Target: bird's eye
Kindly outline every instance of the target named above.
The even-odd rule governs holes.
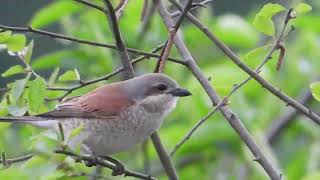
[[[167,89],[167,86],[163,84],[161,84],[157,86],[157,89],[161,91],[163,91]]]

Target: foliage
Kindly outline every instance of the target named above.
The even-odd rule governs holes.
[[[267,80],[292,97],[297,97],[306,88],[310,86],[315,99],[320,100],[320,82],[311,83],[319,76],[320,27],[315,22],[320,21],[319,3],[307,4],[303,3],[293,4],[288,7],[272,3],[262,6],[260,10],[254,9],[246,17],[235,14],[223,14],[212,17],[210,8],[201,8],[197,14],[217,36],[238,52],[248,66],[255,68],[264,58],[272,47],[274,39],[281,29],[286,11],[292,7],[297,18],[289,22],[297,28],[287,36],[284,45],[286,49],[285,62],[281,71],[276,71],[278,53],[274,53],[271,60],[265,65],[261,74]],[[83,81],[103,76],[119,66],[119,57],[114,50],[80,44],[71,45],[60,42],[61,49],[36,57],[31,55],[41,46],[30,36],[9,31],[0,32],[0,44],[5,45],[5,49],[20,61],[0,74],[4,78],[11,78],[6,86],[9,90],[1,95],[0,115],[20,116],[26,114],[35,115],[52,109],[57,102],[47,100],[61,97],[64,92],[47,90],[48,87],[70,87]],[[308,180],[319,179],[320,168],[319,143],[319,128],[303,116],[297,118],[272,145],[265,143],[265,134],[272,122],[289,108],[252,80],[230,97],[230,106],[246,125],[261,148],[271,162],[279,167],[286,179],[303,179]],[[217,113],[207,120],[177,153],[173,159],[176,165],[190,157],[201,157],[177,170],[181,180],[196,177],[200,179],[220,179],[224,176],[228,179],[235,179],[244,174],[244,179],[267,179],[265,172],[258,164],[252,161],[253,157],[227,122]],[[6,151],[9,157],[17,156],[32,150],[38,154],[29,160],[12,166],[0,172],[0,179],[36,178],[41,179],[65,179],[75,173],[92,171],[92,169],[76,163],[74,159],[51,153],[59,144],[57,135],[28,126],[23,125],[11,126],[7,124],[0,124],[0,149]],[[91,8],[84,8],[75,2],[54,1],[35,13],[29,23],[34,27],[41,28],[59,25],[63,34],[94,41],[111,43],[113,40],[104,15]],[[174,78],[184,87],[190,90],[194,96],[180,101],[175,111],[168,117],[160,130],[160,135],[169,152],[180,141],[192,126],[212,108],[207,96],[198,83],[182,66],[167,62],[166,73]],[[220,96],[227,96],[234,86],[249,76],[233,64],[201,33],[189,23],[185,23],[181,28],[188,46],[207,77],[211,77],[212,84]],[[143,49],[147,51],[160,44],[166,39],[168,34],[159,16],[153,16],[149,29],[142,35],[140,17],[142,1],[130,1],[119,22],[123,38],[129,47]],[[142,169],[140,146],[130,152],[126,152],[116,155],[131,169]],[[136,71],[140,74],[152,72],[155,65],[155,57],[135,65]],[[73,96],[85,93],[102,84],[118,81],[119,77],[104,82],[100,82],[77,90],[69,96]],[[160,165],[156,153],[149,142],[150,157],[152,164]],[[180,58],[174,48],[170,56]],[[319,110],[319,106],[314,102],[312,109]],[[75,136],[81,130],[80,126],[71,136]],[[110,175],[110,170],[103,170],[103,174]],[[132,152],[140,155],[132,157]],[[86,179],[86,177],[79,177],[76,179]]]

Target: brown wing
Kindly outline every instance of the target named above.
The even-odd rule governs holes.
[[[118,115],[121,111],[134,104],[134,101],[127,97],[123,95],[122,91],[115,85],[109,85],[98,88],[94,91],[82,96],[71,98],[66,100],[57,106],[55,110],[39,115],[40,116],[64,117],[97,117],[104,118]]]

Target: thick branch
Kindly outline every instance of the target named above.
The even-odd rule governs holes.
[[[239,135],[246,144],[255,157],[255,158],[261,165],[272,179],[281,179],[280,174],[274,169],[270,163],[263,154],[251,136],[248,131],[243,125],[240,119],[226,106],[219,109],[222,114]],[[182,40],[182,39],[178,32],[175,39],[175,44],[181,55],[187,62],[190,70],[198,80],[205,90],[214,104],[217,105],[221,100],[214,89],[211,87],[210,83],[196,63]],[[171,27],[173,23],[169,13],[165,9],[160,0],[153,0],[158,6],[159,12],[163,19],[165,24],[166,24],[167,28]]]

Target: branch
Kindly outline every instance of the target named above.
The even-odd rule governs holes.
[[[211,32],[210,32],[208,28],[206,27],[195,17],[191,14],[189,12],[187,16],[190,21],[202,31],[214,44],[218,47],[239,67],[253,78],[271,93],[277,97],[285,103],[293,107],[310,119],[314,121],[316,124],[320,125],[320,117],[309,109],[302,105],[298,102],[283,92],[282,92],[275,87],[270,84],[264,79],[256,72],[249,67],[244,63],[242,61],[238,55],[234,52],[226,45]],[[180,9],[182,8],[180,4],[175,0],[169,0]]]
[[[200,126],[216,112],[222,107],[226,105],[227,105],[228,98],[224,98],[217,106],[206,115],[198,121],[184,137],[174,148],[171,152],[170,155],[171,156],[173,156],[180,147],[187,141]]]
[[[129,2],[128,0],[121,0],[120,5],[119,3],[118,7],[115,8],[117,20],[119,21],[119,20],[123,13],[124,9],[127,5]]]
[[[33,157],[33,154],[29,154],[27,155],[21,156],[14,158],[10,159],[6,159],[4,154],[0,160],[0,164],[1,162],[4,166],[8,166],[15,163],[26,161]]]
[[[31,27],[16,27],[10,26],[0,25],[0,29],[6,31],[8,30],[16,32],[21,32],[28,33],[28,32],[41,35],[50,37],[52,38],[61,39],[65,40],[82,44],[92,45],[93,46],[109,48],[114,50],[118,50],[117,49],[116,45],[103,43],[96,42],[68,36],[60,34],[42,30],[33,28]],[[147,52],[132,48],[127,48],[127,49],[129,52],[134,53],[138,55],[145,55],[149,57],[159,58],[160,57],[158,54],[152,53]],[[168,60],[171,61],[177,62],[181,62],[181,60],[174,58],[169,57]]]
[[[191,8],[190,11],[192,11],[198,9],[200,7],[205,8],[208,6],[206,5],[210,3],[214,0],[204,0],[204,1],[197,3],[193,3]],[[174,18],[180,15],[181,13],[179,10],[170,14],[172,18]]]
[[[93,162],[97,163],[94,165],[98,165],[109,168],[109,169],[114,170],[116,169],[116,166],[110,163],[99,158],[95,159],[94,159],[90,156],[78,155],[72,152],[67,151],[63,150],[56,150],[55,153],[60,154],[62,154],[73,157],[78,161],[86,161]],[[154,180],[157,179],[151,176],[136,172],[127,170],[125,170],[124,173],[125,176],[130,176],[142,179],[150,180]]]
[[[227,107],[224,107],[219,109],[219,110],[234,129],[238,133],[241,138],[246,144],[255,157],[257,161],[265,170],[271,179],[281,179],[281,175],[274,169],[268,160],[263,154],[253,139],[248,131],[244,126],[239,118]],[[210,98],[213,104],[217,104],[222,101],[220,98],[210,84],[210,83],[201,70],[195,62],[193,58],[183,42],[179,32],[177,32],[175,40],[175,44],[178,50],[183,58],[187,63],[190,70],[193,74],[198,80]],[[170,15],[164,7],[160,0],[153,0],[156,5],[157,3],[159,12],[168,29],[172,26],[173,22]]]
[[[165,171],[169,178],[169,180],[178,180],[178,177],[175,169],[171,161],[169,156],[165,150],[162,144],[159,136],[157,132],[156,132],[151,135],[151,137],[152,141],[157,153],[159,156],[161,162]]]
[[[65,94],[60,97],[53,99],[49,99],[52,100],[61,100],[74,91],[85,86],[96,83],[102,81],[107,80],[116,75],[124,70],[124,69],[122,66],[111,73],[108,74],[99,78],[89,81],[80,83],[79,85],[74,86],[70,88],[51,87],[46,88],[49,90],[66,91],[67,91]],[[131,61],[132,64],[135,64],[141,61],[146,58],[148,58],[148,56],[141,56]],[[160,50],[164,45],[165,44],[157,46],[154,50],[153,48],[152,52],[156,52]]]
[[[193,0],[188,0],[183,10],[175,24],[170,28],[168,38],[159,58],[159,60],[155,71],[161,73],[163,73],[166,61],[169,56],[171,48],[173,44],[176,33],[182,22],[184,18],[192,6]]]

